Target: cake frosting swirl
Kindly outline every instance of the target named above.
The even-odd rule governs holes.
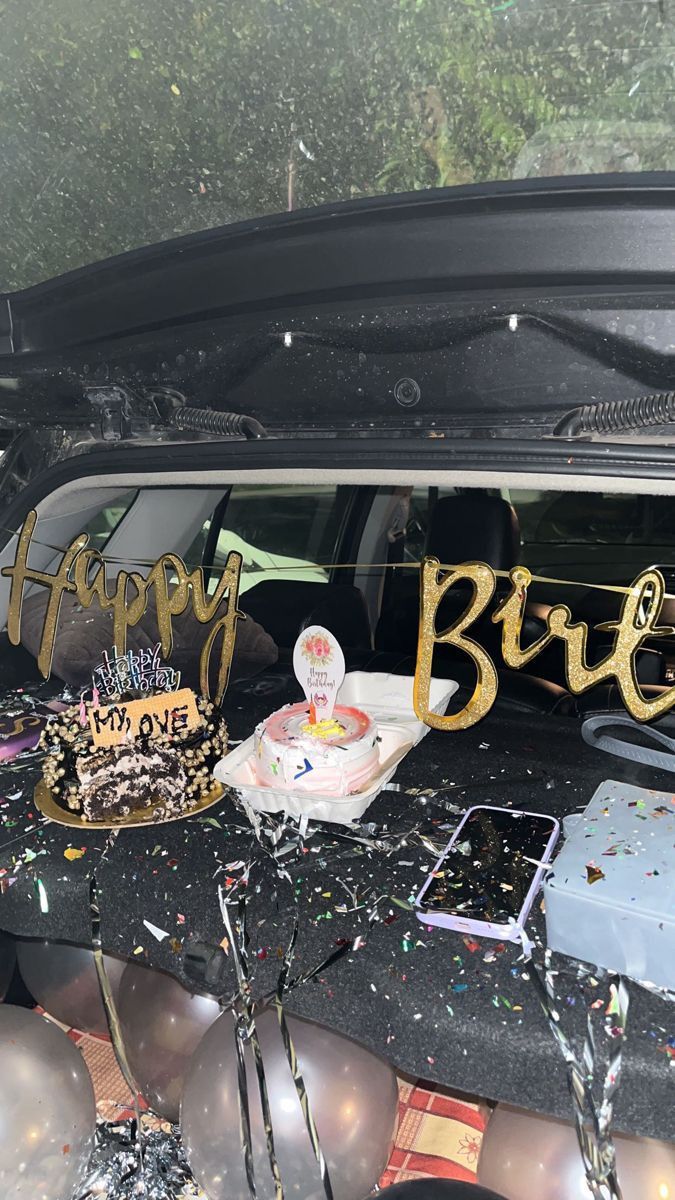
[[[356,708],[336,705],[332,718],[312,724],[309,719],[309,704],[300,702],[278,710],[256,727],[254,735],[255,769],[257,781],[266,786],[338,796],[350,794],[362,790],[377,771],[379,764],[379,737],[377,727],[368,714]]]

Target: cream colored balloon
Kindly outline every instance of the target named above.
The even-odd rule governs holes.
[[[388,1161],[397,1121],[398,1095],[396,1075],[388,1063],[356,1043],[324,1027],[288,1015],[287,1020],[324,1155],[328,1166],[335,1200],[364,1200],[378,1181]],[[181,1127],[187,1158],[193,1173],[210,1200],[250,1200],[241,1147],[239,1120],[239,1094],[233,1018],[227,1011],[208,1030],[195,1053],[187,1076],[181,1104]],[[325,1200],[325,1194],[283,1044],[276,1014],[268,1009],[256,1017],[272,1119],[275,1151],[287,1200]],[[256,1188],[259,1200],[274,1200],[274,1187],[266,1148],[257,1078],[249,1045],[245,1046],[245,1055]]]
[[[67,943],[38,939],[18,939],[17,944],[17,955],[20,972],[26,986],[36,1002],[53,1018],[82,1032],[108,1035],[108,1026],[92,949]],[[116,999],[119,982],[127,961],[105,954],[105,965],[113,995]]]
[[[0,1007],[0,1195],[3,1200],[70,1200],[86,1172],[94,1142],[96,1111],[93,1086],[81,1053],[58,1026],[30,1010],[2,1003]]]
[[[152,1111],[174,1123],[178,1121],[181,1095],[185,1077],[193,1054],[206,1031],[221,1013],[220,1005],[213,997],[190,993],[171,975],[133,963],[128,963],[119,985],[119,1014],[125,1049],[131,1071],[140,1093],[148,1103]]]
[[[478,1166],[478,1179],[480,1183],[499,1192],[509,1200],[592,1200],[592,1194],[587,1184],[575,1130],[571,1124],[500,1104],[494,1110],[484,1135]],[[619,1182],[624,1200],[675,1200],[675,1145],[654,1140],[616,1135],[615,1141]]]

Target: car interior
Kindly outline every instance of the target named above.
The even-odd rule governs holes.
[[[265,661],[265,672],[290,673],[294,642],[303,626],[319,623],[332,631],[343,645],[348,669],[414,674],[419,606],[419,562],[427,555],[448,566],[477,559],[499,572],[494,600],[470,633],[490,654],[499,672],[498,706],[503,710],[581,716],[619,706],[617,688],[611,682],[574,697],[566,686],[564,646],[554,643],[537,656],[529,671],[511,671],[501,662],[500,629],[490,618],[509,585],[508,570],[522,563],[534,574],[523,629],[524,646],[544,632],[547,608],[561,602],[590,627],[588,661],[590,666],[610,651],[612,633],[596,628],[617,618],[623,595],[610,586],[629,584],[641,570],[658,564],[670,592],[675,578],[671,547],[675,526],[675,498],[638,493],[561,491],[516,488],[374,484],[233,482],[217,486],[101,485],[85,480],[49,496],[41,503],[30,563],[44,570],[55,571],[62,549],[81,531],[88,533],[90,545],[105,555],[109,581],[121,570],[146,572],[160,554],[171,551],[182,556],[188,567],[202,566],[211,593],[231,550],[243,556],[239,608],[272,639],[278,651],[275,664]],[[639,651],[636,670],[645,695],[655,695],[675,678],[675,633],[659,638]],[[475,668],[468,656],[444,644],[435,649],[434,674],[460,683],[453,705],[459,709],[475,685]],[[13,647],[3,632],[2,662],[8,686],[39,679],[35,662],[24,646]],[[449,590],[438,609],[437,630],[445,629],[465,611],[472,585],[459,582]],[[0,555],[0,567],[12,563],[17,539],[10,537]],[[4,621],[9,595],[9,580],[0,581],[0,615]],[[675,616],[675,600],[665,600],[662,624]],[[83,663],[84,676],[97,664]]]

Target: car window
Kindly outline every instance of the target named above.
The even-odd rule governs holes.
[[[20,0],[1,4],[0,74],[2,135],[0,289],[17,289],[122,251],[245,219],[366,196],[410,192],[491,180],[665,170],[675,168],[673,11],[671,0],[375,0],[231,0],[196,4],[149,0]]]
[[[610,582],[624,581],[652,564],[675,564],[675,498],[629,494],[568,492],[518,489],[485,489],[488,494],[499,495],[514,507],[519,524],[521,544],[519,560],[534,571],[556,575],[563,571],[565,577]],[[414,488],[411,494],[410,512],[405,535],[405,559],[418,562],[424,554],[429,517],[435,500],[454,493],[456,489]]]
[[[113,533],[132,506],[138,493],[135,489],[117,498],[113,503],[102,508],[96,515],[84,528],[83,532],[87,533],[89,537],[89,545],[100,552],[102,551]]]
[[[442,489],[430,487],[412,489],[409,501],[409,511],[405,531],[405,541],[404,560],[410,562],[419,562],[424,555],[429,517],[434,503],[440,496],[453,495],[457,492],[454,488]]]
[[[523,493],[513,492],[509,495],[518,515],[523,547],[561,544],[572,545],[638,546],[659,548],[675,542],[675,500],[670,497],[605,494],[595,495],[591,504],[587,494],[542,492]]]
[[[618,495],[608,492],[591,495],[579,492],[557,493],[550,491],[508,491],[503,494],[515,507],[521,531],[521,561],[535,573],[592,582],[624,583],[646,568],[655,565],[667,566],[675,563],[675,499],[667,496]]]
[[[244,592],[265,578],[302,580],[309,582],[326,582],[330,579],[327,565],[335,561],[340,532],[349,501],[348,490],[332,485],[311,487],[263,485],[257,486],[236,485],[229,491],[223,511],[220,504],[205,522],[186,556],[187,562],[221,569],[231,551],[240,552],[243,558],[240,592]],[[218,537],[212,538],[213,522],[218,522]],[[211,591],[216,585],[215,576],[208,584]]]
[[[511,498],[518,515],[523,545],[560,543],[573,544],[595,544],[624,545],[630,542],[644,543],[649,541],[651,532],[645,496],[604,494],[590,505],[586,493],[566,493],[534,492],[531,498],[513,492]]]

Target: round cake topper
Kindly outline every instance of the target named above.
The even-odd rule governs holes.
[[[323,627],[314,625],[303,630],[296,641],[293,657],[294,672],[304,692],[310,707],[310,722],[314,724],[332,717],[339,691],[345,676],[345,658],[339,643],[332,633]]]

